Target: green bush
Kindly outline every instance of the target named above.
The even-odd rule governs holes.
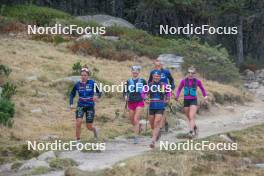
[[[1,64],[0,67],[0,75],[3,75],[8,77],[12,71],[8,66],[4,65]]]
[[[2,94],[0,96],[3,98],[9,99],[14,95],[15,95],[17,91],[17,88],[13,83],[7,82],[2,86]]]
[[[72,18],[70,15],[61,11],[45,7],[41,7],[33,5],[16,5],[12,6],[6,6],[2,11],[2,15],[5,16],[13,18],[23,23],[35,24],[41,26],[48,25],[54,18],[63,19]]]
[[[78,75],[76,76],[80,75],[80,72],[82,68],[82,66],[79,60],[78,62],[74,63],[74,65],[72,67],[72,75]]]
[[[1,98],[0,101],[0,123],[6,125],[11,126],[9,125],[11,122],[11,118],[13,118],[15,112],[15,108],[13,103],[6,99]]]

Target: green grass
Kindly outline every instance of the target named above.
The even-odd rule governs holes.
[[[26,23],[31,23],[39,25],[43,25],[48,24],[55,18],[62,19],[72,18],[70,15],[61,11],[49,8],[44,7],[40,7],[33,5],[16,5],[14,6],[6,6],[2,11],[2,15],[5,16],[13,18],[21,22]]]

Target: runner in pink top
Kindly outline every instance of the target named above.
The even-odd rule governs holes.
[[[194,77],[196,71],[194,67],[190,67],[188,70],[188,76],[180,82],[180,83],[176,92],[176,101],[178,101],[180,94],[182,89],[184,89],[184,108],[185,114],[188,120],[190,130],[189,132],[189,136],[192,137],[197,136],[198,134],[198,129],[195,123],[195,117],[197,110],[197,88],[199,87],[206,102],[207,102],[207,95],[205,90],[200,80]]]

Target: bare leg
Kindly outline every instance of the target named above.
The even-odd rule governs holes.
[[[149,115],[149,122],[152,130],[154,130],[154,122],[155,118],[154,115]]]
[[[93,123],[87,123],[86,126],[88,130],[95,132],[95,126],[94,128]]]
[[[159,134],[161,122],[162,122],[162,114],[157,114],[155,115],[154,124],[154,129],[152,135],[152,141],[156,142],[154,141],[156,141]]]
[[[187,118],[188,122],[189,129],[193,129],[191,127],[189,113],[190,115],[190,107],[184,107],[184,111]]]
[[[76,136],[77,140],[80,139],[81,131],[82,118],[77,118],[76,121]]]
[[[134,126],[134,121],[135,111],[131,110],[129,110],[129,117],[132,125]]]
[[[197,110],[197,106],[195,105],[191,105],[190,108],[189,116],[190,120],[190,124],[191,130],[193,130],[195,125],[195,117]]]
[[[136,135],[139,134],[140,130],[139,128],[139,124],[140,116],[142,112],[142,107],[137,107],[134,115],[134,131]]]

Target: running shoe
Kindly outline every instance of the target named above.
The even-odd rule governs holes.
[[[150,148],[154,149],[155,147],[155,142],[153,140],[149,146]]]
[[[198,135],[198,131],[199,131],[197,126],[195,124],[194,129],[194,134],[196,138]]]
[[[189,130],[188,136],[191,140],[194,136],[194,134],[192,130],[190,132]]]

